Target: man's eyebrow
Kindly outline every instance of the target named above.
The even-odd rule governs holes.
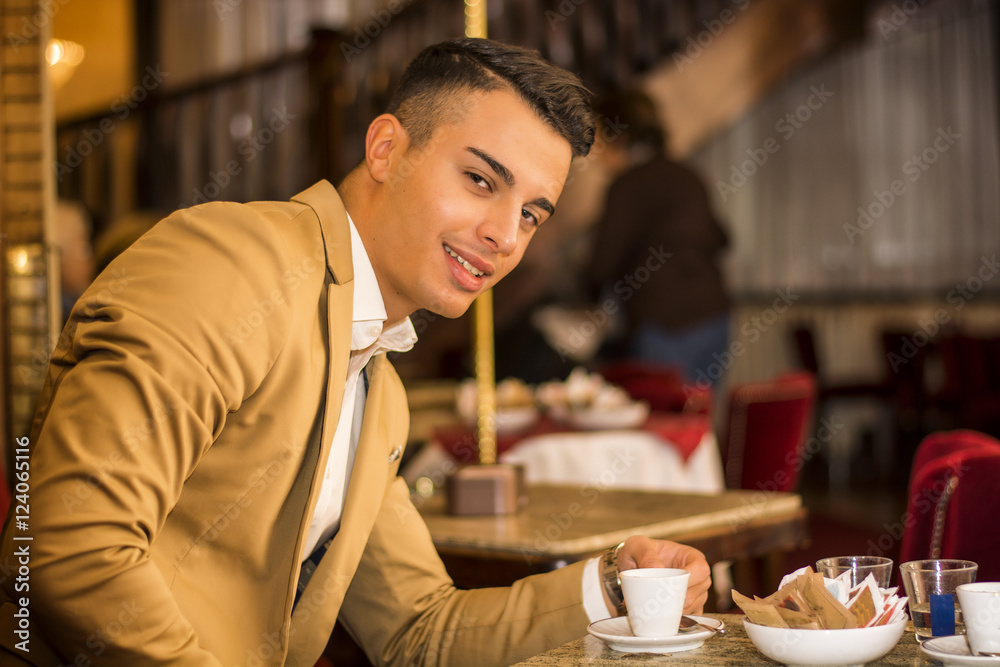
[[[554,214],[555,209],[553,204],[546,197],[542,197],[528,203],[535,205],[544,210],[551,216]]]
[[[508,168],[487,153],[474,147],[467,147],[466,150],[472,153],[488,164],[491,169],[499,176],[508,187],[513,187],[515,183],[514,176]]]
[[[472,153],[488,164],[493,171],[501,178],[508,187],[513,187],[515,183],[514,175],[504,165],[487,153],[475,147],[467,147],[466,150]],[[541,197],[529,203],[537,206],[547,212],[550,216],[554,214],[555,209],[551,201],[544,197]]]

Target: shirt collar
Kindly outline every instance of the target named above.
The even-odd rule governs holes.
[[[347,215],[351,236],[352,260],[354,274],[352,339],[351,346],[352,351],[363,350],[377,343],[375,353],[386,351],[402,352],[410,349],[416,343],[417,335],[410,319],[406,318],[397,324],[386,329],[384,327],[387,316],[384,302],[372,264],[351,216]]]

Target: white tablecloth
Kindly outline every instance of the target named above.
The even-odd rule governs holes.
[[[528,437],[500,456],[500,462],[524,464],[527,483],[591,484],[598,488],[627,488],[713,494],[724,490],[724,480],[717,440],[711,431],[707,431],[688,460],[684,461],[676,449],[656,435],[642,431],[593,431],[587,432],[555,433]]]

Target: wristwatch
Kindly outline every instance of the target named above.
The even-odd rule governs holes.
[[[619,550],[624,546],[623,542],[605,552],[602,558],[600,570],[603,588],[614,607],[619,615],[625,614],[626,610],[623,592],[621,586],[621,581],[617,558]]]

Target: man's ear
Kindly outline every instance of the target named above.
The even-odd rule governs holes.
[[[373,120],[369,126],[366,138],[366,148],[365,159],[368,170],[373,180],[381,183],[387,180],[394,160],[398,161],[399,157],[404,153],[408,143],[408,137],[398,118],[391,114],[382,114]]]

